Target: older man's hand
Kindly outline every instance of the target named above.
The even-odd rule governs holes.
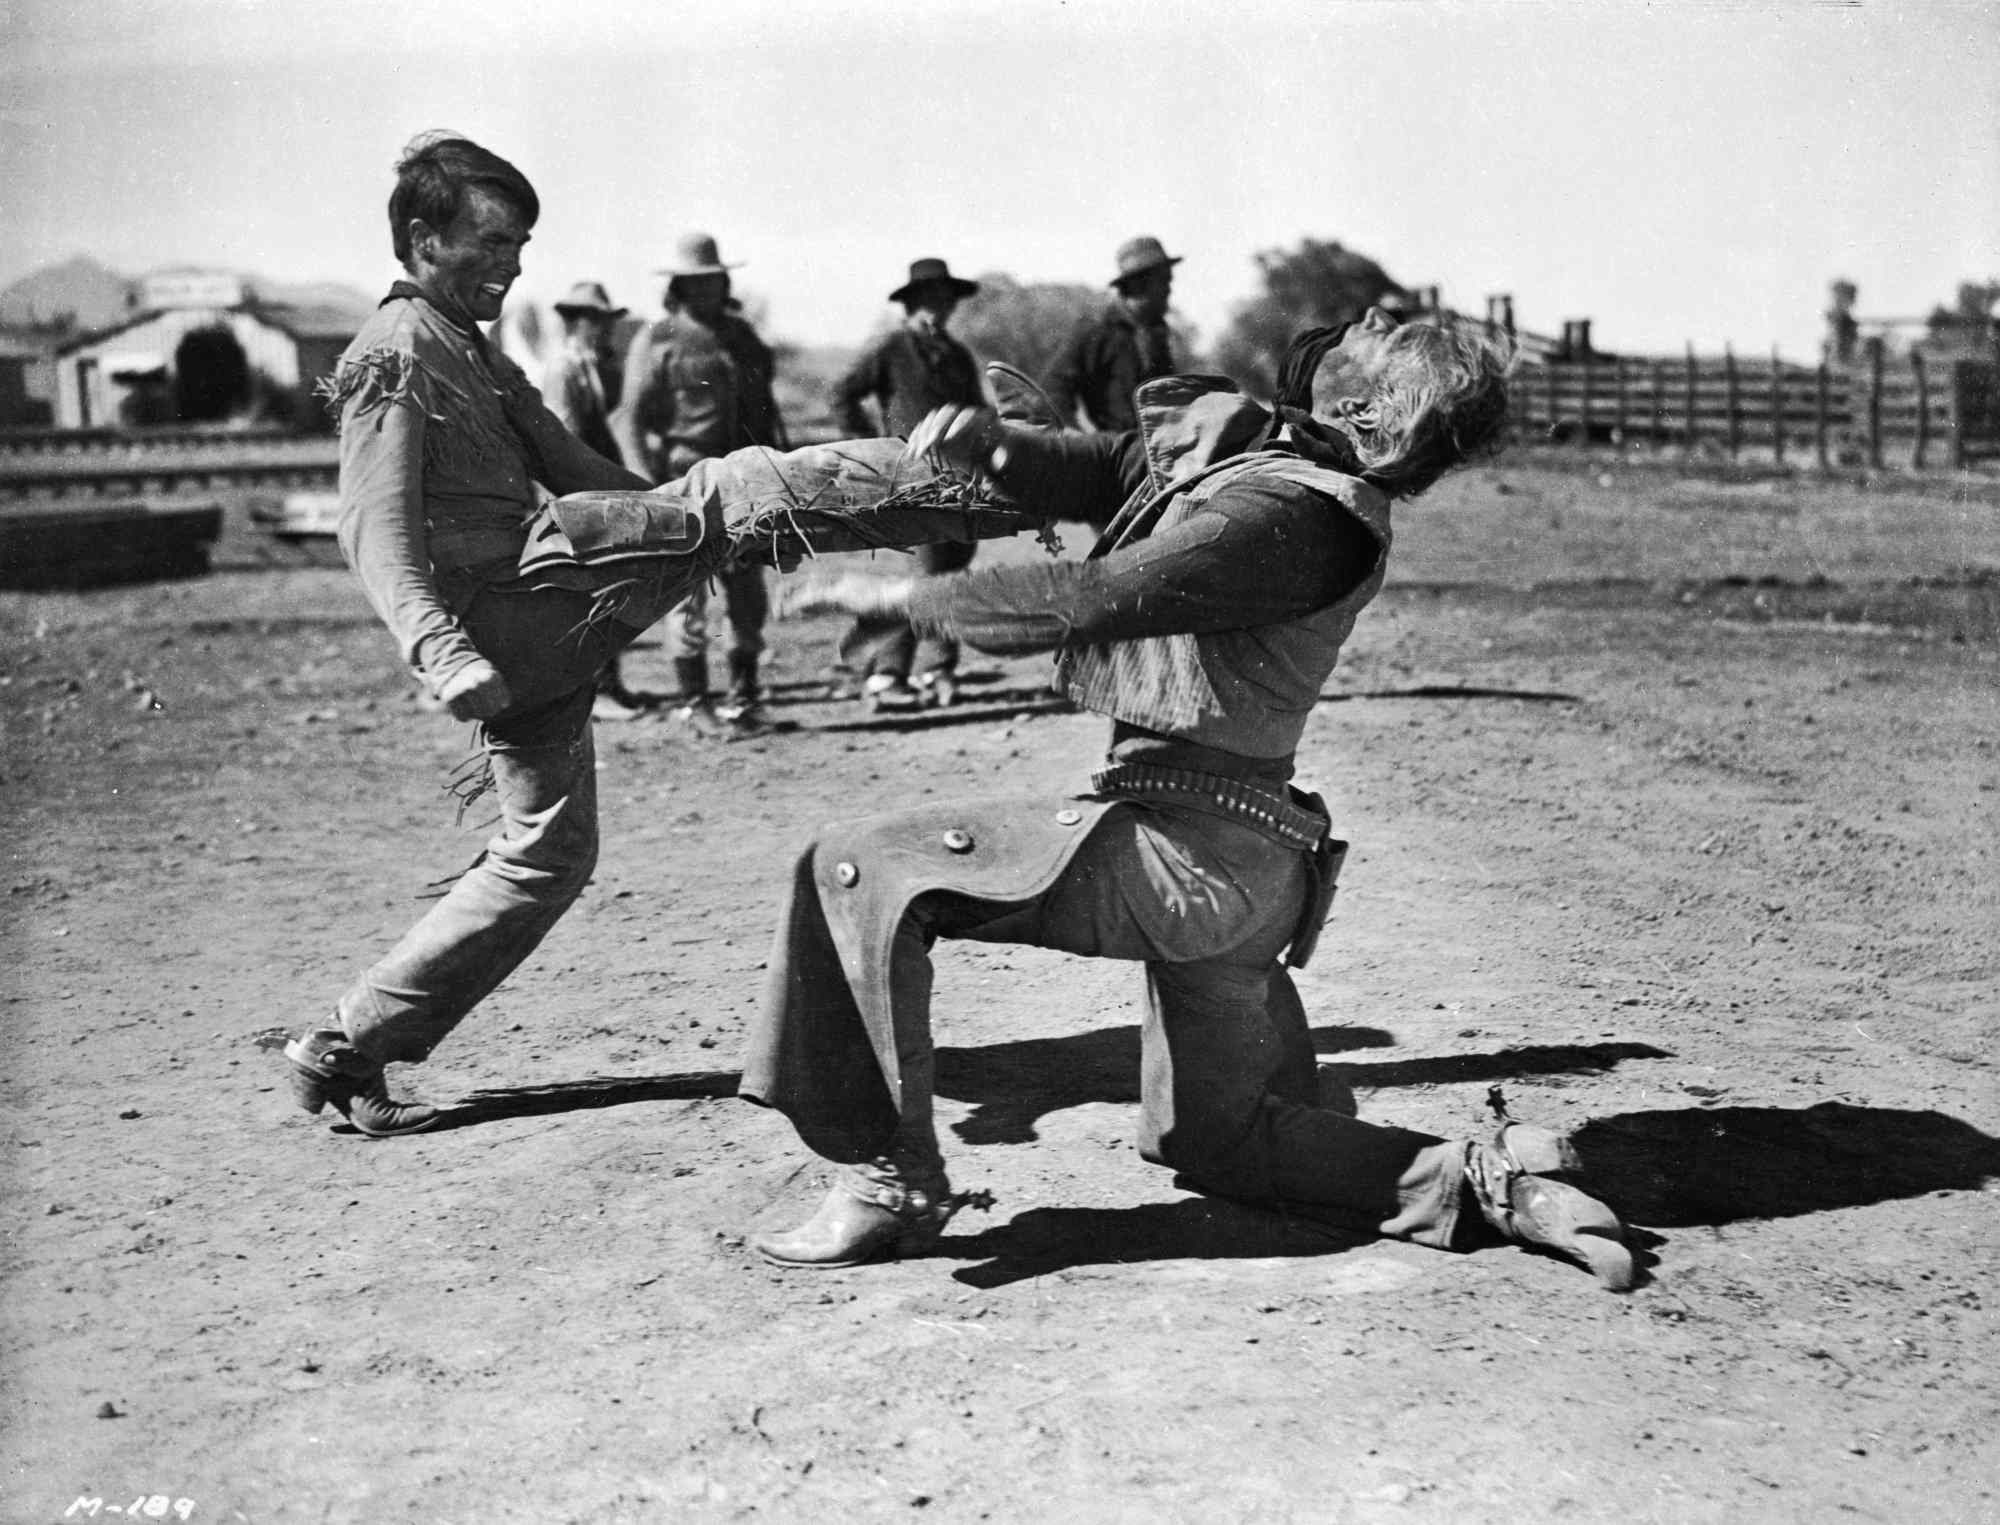
[[[945,405],[930,411],[910,434],[905,454],[931,461],[935,465],[968,473],[988,468],[996,448],[1004,442],[1004,430],[998,415],[990,409]]]
[[[474,661],[445,681],[438,691],[438,697],[452,718],[462,721],[483,721],[498,715],[511,705],[512,697],[504,678],[491,664],[482,659]]]

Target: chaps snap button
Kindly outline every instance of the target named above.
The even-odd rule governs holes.
[[[942,835],[943,844],[951,853],[962,854],[970,852],[974,846],[974,840],[970,833],[962,829],[955,828],[945,831]]]
[[[1080,812],[1074,809],[1066,808],[1057,812],[1055,818],[1058,824],[1066,826],[1072,826],[1078,824],[1082,818]]]
[[[858,881],[859,871],[856,865],[851,862],[843,861],[836,864],[835,877],[838,884],[843,887],[851,887]]]

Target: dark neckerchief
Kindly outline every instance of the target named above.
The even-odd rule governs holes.
[[[1379,487],[1359,460],[1352,443],[1344,434],[1321,423],[1300,409],[1282,404],[1275,409],[1287,432],[1283,442],[1304,458],[1332,470],[1367,481]]]

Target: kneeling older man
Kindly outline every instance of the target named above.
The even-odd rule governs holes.
[[[1164,377],[1140,389],[1140,429],[1123,435],[1057,434],[1008,426],[983,408],[939,408],[912,434],[911,452],[990,475],[1027,511],[1070,520],[1114,519],[1089,557],[907,579],[835,578],[792,605],[907,616],[918,630],[1003,654],[1054,650],[1056,690],[1112,721],[1108,761],[1081,796],[926,807],[827,828],[797,861],[740,1090],[789,1116],[807,1147],[842,1166],[834,1190],[803,1226],[754,1241],[763,1256],[786,1266],[840,1267],[932,1242],[956,1206],[933,1125],[930,946],[939,936],[1034,945],[1146,965],[1139,1149],[1204,1189],[1237,1199],[1306,1205],[1379,1233],[1449,1250],[1507,1241],[1573,1258],[1619,1290],[1632,1284],[1633,1258],[1617,1215],[1578,1187],[1576,1152],[1555,1132],[1508,1122],[1492,1144],[1369,1124],[1321,1102],[1306,1017],[1285,964],[1303,965],[1327,911],[1341,852],[1319,798],[1291,788],[1298,739],[1356,617],[1383,584],[1393,505],[1496,443],[1507,412],[1506,356],[1472,330],[1397,322],[1374,308],[1359,323],[1301,334],[1287,358],[1275,414],[1213,377]]]

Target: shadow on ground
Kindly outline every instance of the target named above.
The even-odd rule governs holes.
[[[1188,1259],[1216,1260],[1328,1255],[1363,1245],[1376,1237],[1363,1230],[1351,1230],[1210,1197],[1193,1197],[1169,1203],[1147,1203],[1128,1208],[1035,1208],[971,1234],[964,1214],[954,1219],[953,1230],[938,1246],[939,1256],[984,1262],[954,1270],[953,1279],[973,1287],[992,1288],[1080,1267]]]
[[[2000,1140],[1945,1114],[1825,1103],[1806,1108],[1732,1107],[1629,1113],[1590,1122],[1574,1138],[1594,1188],[1631,1222],[1643,1269],[1661,1241],[1649,1228],[1712,1226],[1849,1208],[1949,1191],[1978,1191],[2000,1178]],[[953,1273],[965,1285],[992,1287],[1079,1267],[1161,1260],[1251,1258],[1334,1253],[1374,1237],[1335,1210],[1266,1210],[1209,1197],[1120,1209],[1033,1209],[977,1233],[947,1237],[939,1252],[984,1262]]]
[[[1661,1227],[1714,1226],[1745,1220],[1795,1216],[1947,1191],[1977,1191],[2000,1178],[2000,1140],[1946,1114],[1827,1102],[1800,1109],[1736,1106],[1625,1113],[1590,1121],[1573,1138],[1589,1176],[1630,1221]]]
[[[736,1096],[740,1075],[730,1070],[631,1078],[599,1077],[547,1085],[497,1088],[473,1092],[442,1113],[432,1133],[509,1119],[540,1116],[648,1102],[722,1099]]]
[[[1139,1100],[1140,1040],[1138,1027],[1129,1025],[1055,1038],[1031,1039],[972,1048],[940,1048],[937,1055],[939,1095],[973,1104],[973,1112],[952,1129],[968,1145],[1011,1144],[1033,1141],[1041,1117],[1089,1102],[1133,1103]],[[1644,1043],[1522,1046],[1486,1054],[1442,1056],[1372,1064],[1344,1063],[1321,1065],[1322,1094],[1330,1099],[1357,1089],[1484,1081],[1488,1082],[1603,1072],[1627,1060],[1669,1057],[1666,1052]],[[1366,1027],[1324,1027],[1313,1030],[1314,1050],[1321,1055],[1394,1045],[1391,1033]]]

